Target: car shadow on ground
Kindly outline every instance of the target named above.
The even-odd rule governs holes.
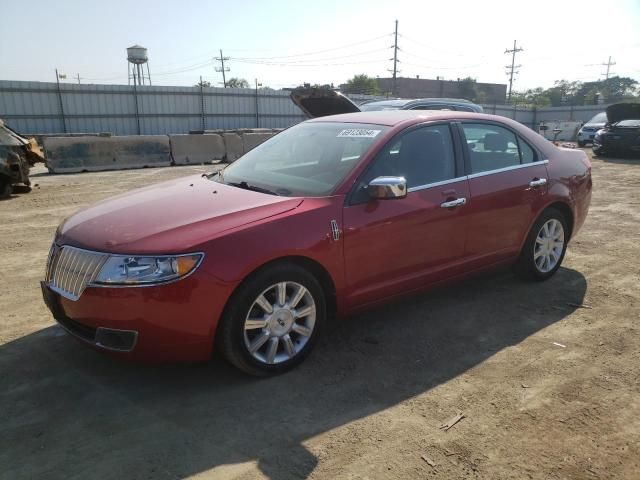
[[[547,326],[566,318],[583,300],[587,285],[584,275],[563,267],[553,279],[540,283],[518,282],[509,272],[499,272],[426,293],[335,323],[305,364],[290,373],[272,379],[256,379],[245,376],[218,359],[207,365],[149,367],[129,364],[90,350],[67,336],[59,327],[50,327],[0,346],[0,413],[0,464],[6,478],[68,477],[130,478],[185,477],[219,466],[255,461],[264,474],[272,479],[304,478],[313,471],[319,460],[302,444],[311,437],[383,410],[452,379],[505,348],[518,343]]]
[[[634,156],[628,155],[626,156],[607,157],[605,156],[593,156],[593,160],[599,160],[608,163],[631,165],[640,166],[640,156]]]

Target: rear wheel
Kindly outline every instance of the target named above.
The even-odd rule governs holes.
[[[549,208],[542,213],[530,231],[520,256],[513,269],[520,277],[531,280],[545,280],[554,275],[561,265],[566,251],[568,239],[568,229],[567,220],[562,212],[554,208]]]
[[[302,362],[311,351],[326,321],[326,304],[323,290],[316,278],[304,269],[292,264],[283,264],[268,267],[254,275],[235,292],[221,319],[216,338],[217,347],[224,357],[234,365],[249,374],[259,376],[267,376],[285,372]]]

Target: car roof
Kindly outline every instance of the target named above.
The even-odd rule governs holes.
[[[401,124],[419,123],[424,121],[437,120],[465,119],[486,120],[498,120],[504,123],[505,118],[493,115],[484,114],[473,112],[465,112],[445,110],[382,110],[380,111],[370,111],[326,116],[308,120],[308,122],[333,122],[374,124],[388,126],[395,126]]]
[[[385,100],[371,101],[364,104],[367,105],[372,105],[395,106],[403,106],[415,102],[423,103],[446,104],[455,104],[468,105],[474,103],[466,99],[444,98],[415,98],[413,99],[395,99]]]

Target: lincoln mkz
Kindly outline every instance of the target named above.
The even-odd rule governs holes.
[[[85,209],[65,219],[58,228],[49,255],[45,280],[41,283],[44,299],[56,320],[68,332],[97,349],[144,361],[205,361],[215,349],[238,368],[255,376],[281,373],[300,363],[312,350],[329,318],[338,318],[426,288],[500,266],[511,266],[519,276],[532,280],[547,280],[560,268],[568,243],[584,222],[589,207],[592,187],[590,161],[583,151],[559,148],[516,121],[491,115],[453,111],[398,110],[347,113],[313,118],[283,131],[217,173],[187,177],[128,192]]]

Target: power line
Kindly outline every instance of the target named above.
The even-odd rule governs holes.
[[[226,88],[226,79],[225,72],[230,71],[230,67],[225,67],[224,61],[227,60],[231,59],[228,57],[224,57],[222,53],[222,50],[220,48],[220,57],[215,58],[215,60],[219,61],[221,63],[221,67],[215,67],[215,71],[218,72],[222,72],[223,82],[223,87]]]
[[[234,62],[252,65],[277,66],[282,67],[303,67],[301,68],[310,67],[339,66],[363,64],[380,63],[384,62],[383,58],[382,60],[374,59],[370,60],[358,61],[335,63],[310,63],[312,64],[307,63],[303,64],[295,63],[265,62],[248,61],[242,60],[238,60],[234,58]]]
[[[256,64],[272,64],[283,65],[313,62],[323,62],[337,60],[347,58],[358,57],[364,55],[386,51],[389,49],[386,47],[367,51],[333,57],[321,58],[314,58],[293,60],[273,61],[267,59],[236,57],[235,56],[233,61]]]
[[[519,52],[524,50],[521,48],[517,47],[515,39],[513,49],[506,49],[504,53],[512,53],[512,59],[511,66],[506,66],[507,69],[510,69],[509,76],[510,76],[509,83],[509,87],[507,101],[510,101],[512,93],[512,87],[514,74],[519,72],[514,72],[515,68],[520,68],[522,65],[515,65],[515,55]]]
[[[368,43],[390,36],[390,34],[386,34],[364,40],[336,47],[310,52],[268,57],[234,57],[234,61],[237,58],[242,58],[246,60],[275,60],[279,59],[301,57],[315,55],[320,53],[324,53],[332,51],[340,50],[363,44]]]

